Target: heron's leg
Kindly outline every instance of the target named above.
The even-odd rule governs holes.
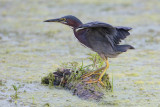
[[[81,77],[84,78],[85,78],[95,74],[100,75],[102,74],[98,73],[100,71],[104,69],[105,69],[105,67],[101,67],[103,68],[97,69],[97,70],[90,73],[85,74]]]
[[[106,71],[109,67],[109,63],[107,58],[106,60],[106,67],[102,73],[101,74],[98,80],[102,81],[101,80]]]
[[[106,67],[105,68],[99,77],[98,80],[92,81],[94,80],[90,80],[86,82],[89,83],[94,83],[98,82],[103,85],[105,84],[102,82],[102,78],[106,71],[109,67],[109,63],[107,58],[106,60]]]

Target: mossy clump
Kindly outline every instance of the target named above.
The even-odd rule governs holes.
[[[99,82],[95,83],[87,83],[86,81],[92,80],[96,80],[100,77],[98,76],[100,75],[94,74],[88,77],[84,78],[82,78],[83,75],[92,72],[97,68],[102,67],[103,65],[103,63],[99,56],[97,54],[95,55],[90,54],[90,56],[88,59],[93,61],[93,64],[92,64],[85,66],[84,66],[82,61],[82,64],[79,64],[76,62],[63,63],[62,66],[63,64],[62,68],[59,68],[55,71],[57,72],[49,73],[47,77],[43,77],[41,83],[44,84],[49,84],[49,86],[54,86],[52,85],[64,87],[66,89],[67,89],[71,90],[73,94],[78,96],[81,98],[85,99],[89,99],[100,100],[104,94],[102,93],[105,91],[111,91],[112,88],[111,83],[110,83],[108,74],[105,74],[102,79],[102,81],[104,84],[104,86],[102,86]]]
[[[55,77],[53,73],[49,73],[49,74],[41,79],[41,84],[49,84],[49,86],[53,86],[54,84]]]

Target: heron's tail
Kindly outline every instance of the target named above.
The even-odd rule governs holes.
[[[118,45],[116,46],[117,50],[117,51],[124,52],[125,52],[129,49],[135,49],[133,46],[129,45]]]

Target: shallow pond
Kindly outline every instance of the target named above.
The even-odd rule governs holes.
[[[112,106],[160,106],[160,51],[160,14],[159,16],[160,8],[160,1],[156,0],[148,1],[144,0],[138,1],[140,0],[117,0],[116,2],[103,0],[100,2],[96,0],[81,0],[77,1],[71,0],[50,0],[46,1],[38,0],[29,0],[25,1],[19,0],[11,1],[13,0],[0,0],[0,24],[1,22],[0,31],[0,103],[1,107],[23,106],[26,107],[30,106],[35,107],[41,107],[50,105],[52,107],[93,107],[97,106],[101,107]],[[133,27],[131,34],[122,44],[127,43],[133,45],[136,49],[127,52],[113,59],[109,59],[110,67],[107,72],[113,80],[114,90],[113,92],[106,92],[104,98],[99,102],[81,100],[77,96],[73,96],[70,92],[62,89],[41,85],[41,78],[49,73],[54,71],[62,62],[76,61],[80,63],[86,58],[86,54],[94,52],[82,46],[73,35],[72,30],[66,26],[55,23],[43,23],[43,20],[60,17],[69,14],[75,15],[80,18],[83,22],[95,21],[96,20],[106,22],[120,27],[120,25]],[[17,100],[14,99],[15,91],[12,85],[14,85],[19,88],[17,92],[18,98]],[[83,62],[86,64],[91,63],[88,61]]]

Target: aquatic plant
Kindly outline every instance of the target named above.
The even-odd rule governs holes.
[[[13,96],[14,99],[17,99],[18,97],[18,91],[20,87],[20,85],[17,87],[16,85],[12,85],[13,89],[14,89],[15,93]]]
[[[32,96],[32,100],[33,102],[31,103],[35,104],[35,99],[33,95]]]

